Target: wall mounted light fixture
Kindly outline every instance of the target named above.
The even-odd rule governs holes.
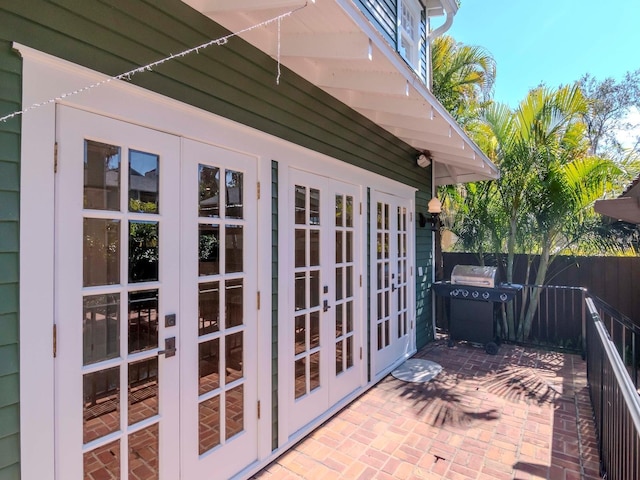
[[[428,221],[431,225],[431,230],[436,231],[438,227],[439,221],[439,216],[442,210],[442,205],[440,201],[437,197],[432,197],[427,206],[428,210],[429,217],[424,219],[424,225],[421,217],[421,225],[424,226]]]
[[[416,157],[416,161],[418,165],[422,168],[427,168],[431,163],[431,161],[430,152],[426,151],[421,153]]]

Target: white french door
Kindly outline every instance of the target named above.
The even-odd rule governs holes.
[[[361,284],[362,264],[360,247],[362,224],[360,207],[361,197],[359,187],[313,174],[291,169],[287,207],[290,220],[287,234],[289,249],[289,307],[284,338],[289,339],[285,356],[289,362],[287,370],[292,377],[287,381],[289,396],[288,432],[292,434],[313,420],[362,384],[362,330],[361,315],[362,291]]]
[[[401,358],[409,354],[414,346],[414,321],[413,296],[413,248],[413,219],[410,200],[379,192],[374,192],[372,203],[372,217],[371,221],[372,237],[371,263],[372,267],[372,335],[371,348],[375,374],[379,374]]]
[[[257,459],[257,263],[257,232],[256,158],[185,139],[183,150],[184,158],[182,176],[182,240],[184,247],[181,287],[182,313],[192,326],[182,332],[183,357],[181,404],[182,408],[182,479],[227,479]],[[271,348],[270,340],[266,339],[266,347]]]
[[[243,186],[255,183],[255,159],[183,139],[173,135],[59,105],[57,115],[58,172],[56,176],[56,322],[58,337],[55,369],[56,477],[60,479],[132,479],[227,478],[257,458],[256,389],[257,381],[255,275],[247,275],[247,268],[256,265],[256,190]]]

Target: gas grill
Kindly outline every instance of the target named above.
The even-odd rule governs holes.
[[[450,299],[449,345],[453,345],[455,341],[460,340],[483,344],[487,353],[497,354],[500,341],[495,331],[495,318],[500,304],[510,302],[522,289],[522,285],[496,282],[497,272],[497,267],[458,265],[453,268],[450,282],[436,282],[432,285],[435,294]]]

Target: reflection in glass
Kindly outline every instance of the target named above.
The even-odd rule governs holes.
[[[87,296],[83,298],[83,366],[119,356],[120,330],[120,294],[111,294],[109,295],[99,295]]]
[[[231,389],[226,393],[225,426],[226,434],[225,439],[228,440],[244,430],[244,385],[240,385]]]
[[[377,253],[377,259],[382,259],[383,257],[383,234],[381,233],[377,233],[377,247],[376,245]]]
[[[383,222],[382,215],[382,203],[378,202],[377,205],[377,229],[380,230],[382,229]]]
[[[84,149],[84,198],[83,205],[85,209],[120,211],[120,178],[121,152],[120,147],[88,140],[85,140]]]
[[[120,449],[120,439],[97,448],[83,454],[83,463],[84,479],[120,479],[120,460],[121,456]]]
[[[309,222],[310,225],[320,225],[320,191],[316,189],[310,189],[309,193],[310,201],[309,211],[310,215]]]
[[[305,314],[300,316],[296,316],[295,319],[294,346],[295,354],[303,353],[306,349],[306,318]]]
[[[342,350],[343,348],[343,344],[342,340],[338,340],[335,345],[336,349],[335,358],[336,365],[336,369],[335,371],[336,375],[342,372],[343,370],[343,354]]]
[[[347,232],[346,233],[346,262],[352,262],[353,260],[353,232],[349,231]]]
[[[226,344],[225,353],[225,370],[226,374],[225,383],[228,384],[243,377],[243,355],[244,351],[243,344],[243,332],[238,332],[225,337]]]
[[[383,340],[382,333],[383,335],[382,323],[377,324],[377,350],[381,350],[383,347]]]
[[[220,274],[219,251],[220,227],[217,225],[213,225],[199,224],[199,276],[212,275]]]
[[[219,281],[199,284],[199,318],[198,322],[199,336],[214,332],[219,331],[220,303]]]
[[[83,443],[88,443],[120,429],[120,406],[119,397],[120,387],[119,366],[83,375]]]
[[[352,266],[348,266],[347,268],[346,266],[346,297],[348,298],[353,296],[353,268]]]
[[[347,369],[351,368],[354,364],[353,349],[353,336],[349,336],[346,340],[347,348],[346,367]]]
[[[156,356],[147,359],[130,363],[128,367],[128,424],[132,425],[146,419],[150,418],[159,413],[158,398],[158,357]]]
[[[159,480],[159,426],[157,423],[146,428],[130,434],[128,443],[129,447],[128,464],[129,478],[135,478],[135,480]]]
[[[226,210],[225,214],[226,218],[232,218],[239,219],[243,218],[243,173],[229,170],[226,173]]]
[[[129,221],[129,282],[133,283],[154,281],[158,281],[158,235],[159,227],[158,222],[136,221]]]
[[[199,210],[198,212],[200,217],[219,217],[220,213],[220,200],[219,196],[220,192],[219,184],[220,180],[220,168],[207,166],[200,164],[198,170],[199,192]]]
[[[295,229],[295,267],[302,267],[306,266],[306,230],[302,229]]]
[[[320,270],[310,271],[310,308],[316,307],[320,305]]]
[[[85,218],[83,226],[83,287],[103,285],[111,285],[120,283],[120,221],[107,219]]]
[[[129,150],[129,211],[133,212],[150,213],[159,213],[159,156],[154,154],[133,150]]]
[[[198,394],[201,395],[211,391],[220,387],[220,339],[216,338],[199,344],[199,389]]]
[[[320,346],[320,311],[315,311],[310,313],[309,319],[310,329],[309,345],[310,349],[317,348]]]
[[[320,387],[320,351],[315,353],[311,354],[309,358],[310,368],[309,378],[310,382],[310,391],[312,391],[319,387]]]
[[[346,332],[349,333],[353,332],[354,328],[353,323],[353,301],[350,301],[346,303]]]
[[[225,293],[225,328],[231,328],[243,324],[243,279],[227,280],[226,282]]]
[[[295,185],[295,224],[306,224],[306,187]]]
[[[344,216],[343,207],[343,199],[342,195],[336,195],[335,198],[335,225],[338,226],[343,226],[343,220]]]
[[[341,337],[343,334],[343,306],[342,304],[338,304],[337,306],[336,304],[335,325],[335,332],[336,338]]]
[[[243,271],[243,226],[230,225],[226,227],[225,245],[226,259],[225,265],[226,273],[241,272]]]
[[[342,263],[343,261],[343,232],[341,231],[336,231],[335,234],[335,259],[336,263]]]
[[[353,208],[354,206],[353,201],[353,197],[351,196],[347,196],[346,199],[346,227],[353,227]]]
[[[341,300],[343,297],[343,268],[339,267],[335,269],[335,296],[336,300]]]
[[[317,230],[310,230],[310,266],[316,266],[320,265],[320,232]]]
[[[389,222],[389,206],[388,204],[384,204],[384,211],[383,215],[384,219],[384,228],[385,230],[389,230],[390,227]]]
[[[158,347],[158,290],[148,290],[150,291],[132,292],[129,293],[128,304],[128,337],[129,353],[152,349]]]
[[[306,394],[306,356],[295,361],[294,376],[294,394],[296,399]]]
[[[297,311],[306,308],[306,276],[305,272],[296,272],[295,275],[295,310]]]
[[[199,404],[199,455],[205,453],[220,444],[220,397],[216,396],[204,401]]]

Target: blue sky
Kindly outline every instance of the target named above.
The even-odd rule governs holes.
[[[496,61],[497,71],[494,99],[514,107],[524,98],[529,90],[542,82],[554,88],[562,84],[572,83],[587,72],[601,80],[610,77],[620,80],[627,71],[632,71],[640,68],[640,0],[595,1],[591,0],[540,0],[534,1],[512,0],[462,0],[461,6],[448,33],[458,41],[468,45],[482,46],[490,52]],[[432,26],[439,25],[436,18]]]

